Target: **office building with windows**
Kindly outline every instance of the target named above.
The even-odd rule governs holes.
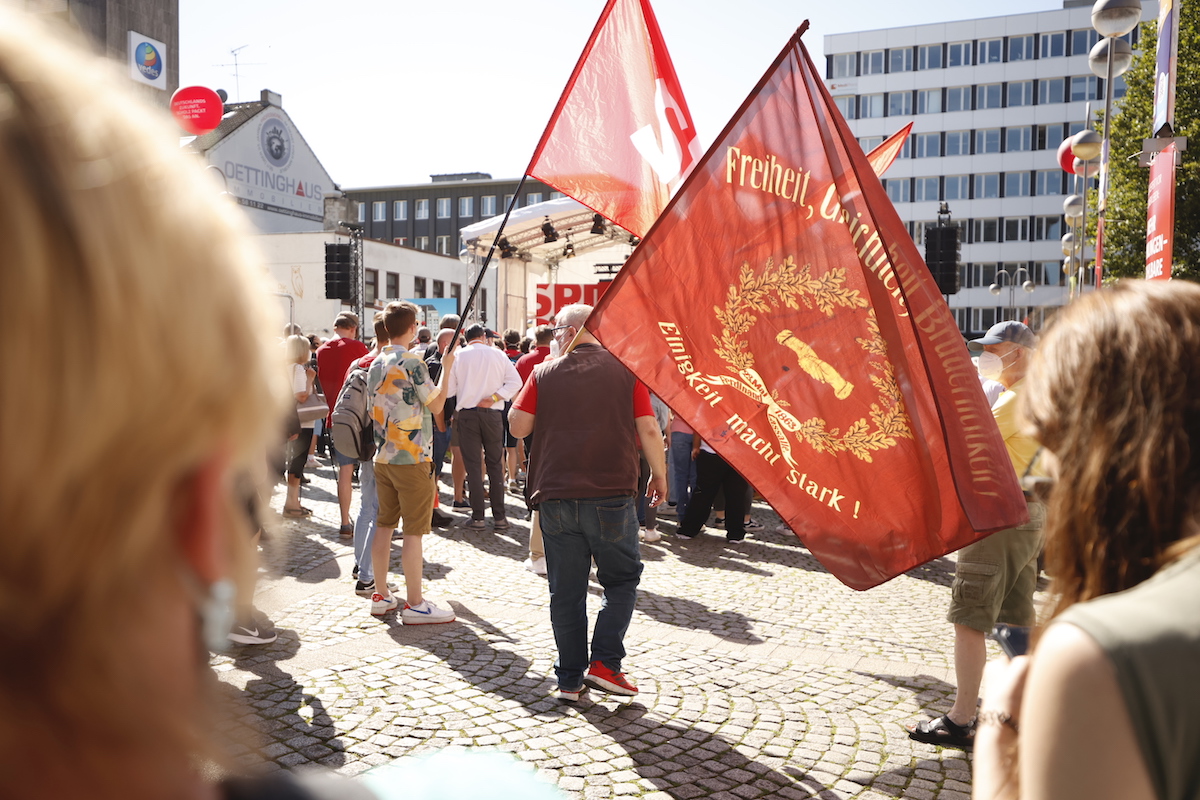
[[[1041,12],[829,35],[824,38],[827,87],[866,152],[911,121],[915,123],[904,151],[882,179],[889,196],[923,253],[924,229],[937,223],[939,204],[945,201],[961,233],[961,291],[948,298],[961,331],[980,332],[1003,319],[1028,320],[1036,331],[1068,296],[1061,241],[1064,232],[1063,199],[1081,190],[1057,163],[1056,150],[1063,139],[1083,129],[1089,102],[1093,111],[1103,109],[1105,82],[1092,74],[1087,53],[1099,38],[1091,23],[1092,1],[1066,0],[1063,8]],[[1158,5],[1144,2],[1143,20],[1155,19]],[[1124,82],[1114,79],[1114,98],[1124,96]],[[995,283],[1002,287],[998,297],[988,290]],[[1028,279],[1034,285],[1031,293],[1021,288]],[[1137,30],[1128,37],[1137,48]]]
[[[456,257],[460,249],[459,229],[504,213],[519,184],[517,179],[494,179],[487,173],[460,173],[431,176],[431,183],[344,190],[357,221],[364,225],[364,237]],[[539,181],[528,179],[522,188],[518,208],[563,196]]]

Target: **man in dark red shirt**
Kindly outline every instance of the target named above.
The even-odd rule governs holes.
[[[570,353],[538,366],[519,394],[509,415],[514,436],[534,435],[534,447],[529,473],[530,502],[539,507],[551,601],[551,621],[559,654],[555,667],[560,699],[574,702],[586,687],[632,697],[639,691],[621,670],[625,651],[622,638],[631,621],[642,569],[638,540],[637,495],[639,467],[636,440],[642,440],[651,469],[647,495],[655,507],[667,497],[666,468],[661,436],[646,387],[582,327],[592,308],[581,303],[560,311],[555,336],[564,348],[578,335],[577,345]],[[593,559],[605,599],[596,621],[589,651],[586,603]]]
[[[367,346],[357,339],[359,320],[356,314],[349,312],[341,312],[334,322],[335,337],[318,348],[316,355],[318,379],[331,413],[339,395],[346,376],[354,362],[368,354]],[[354,526],[350,519],[350,507],[352,496],[352,479],[355,461],[344,457],[334,449],[334,460],[338,467],[338,477],[337,490],[341,516],[340,531],[341,536],[353,536]],[[328,415],[324,424],[331,425]]]
[[[543,325],[538,327],[534,333],[535,348],[518,359],[516,363],[516,368],[523,382],[527,382],[535,366],[543,362],[550,354],[550,344],[553,339],[553,331],[551,327]]]

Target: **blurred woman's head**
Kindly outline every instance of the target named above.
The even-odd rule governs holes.
[[[1050,452],[1056,481],[1048,499],[1047,566],[1060,599],[1057,608],[1136,585],[1150,576],[1164,562],[1195,542],[1200,496],[1200,286],[1183,282],[1122,281],[1111,289],[1089,294],[1060,311],[1042,340],[1022,396],[1022,410],[1035,438]]]
[[[298,335],[289,336],[285,343],[287,362],[293,364],[307,363],[310,359],[311,355],[310,342],[306,337]]]
[[[0,7],[0,182],[6,195],[0,230],[6,253],[0,263],[0,320],[28,335],[7,350],[0,388],[0,520],[0,713],[13,724],[0,725],[0,750],[23,767],[52,755],[37,751],[48,740],[79,757],[80,768],[104,768],[104,760],[139,747],[158,747],[168,756],[201,740],[188,692],[195,692],[206,653],[198,642],[196,619],[213,584],[247,575],[249,530],[239,487],[262,473],[286,389],[272,335],[280,329],[234,205],[219,199],[199,160],[178,150],[179,133],[162,113],[143,107],[111,64],[86,55],[82,44],[62,44],[20,13]],[[35,332],[65,321],[86,336],[65,346]]]

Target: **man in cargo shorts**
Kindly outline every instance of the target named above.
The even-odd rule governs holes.
[[[948,619],[955,627],[955,666],[957,687],[954,704],[947,714],[932,720],[924,720],[907,727],[910,739],[942,746],[970,749],[973,744],[975,714],[986,657],[986,635],[998,623],[1021,627],[1031,626],[1036,619],[1033,598],[1037,581],[1037,560],[1041,547],[1045,507],[1027,494],[1030,522],[998,532],[959,550]],[[1018,479],[1024,478],[1039,448],[1035,440],[1021,432],[1016,416],[1016,402],[1037,341],[1028,327],[1018,321],[1006,321],[993,326],[984,337],[971,341],[970,350],[980,353],[979,370],[984,377],[996,379],[1007,389],[991,408]]]

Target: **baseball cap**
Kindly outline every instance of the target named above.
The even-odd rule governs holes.
[[[1036,344],[1036,338],[1031,330],[1023,323],[1014,320],[1010,320],[994,324],[983,337],[972,340],[968,343],[969,350],[978,351],[982,350],[983,346],[1009,342],[1022,346],[1033,348]]]

